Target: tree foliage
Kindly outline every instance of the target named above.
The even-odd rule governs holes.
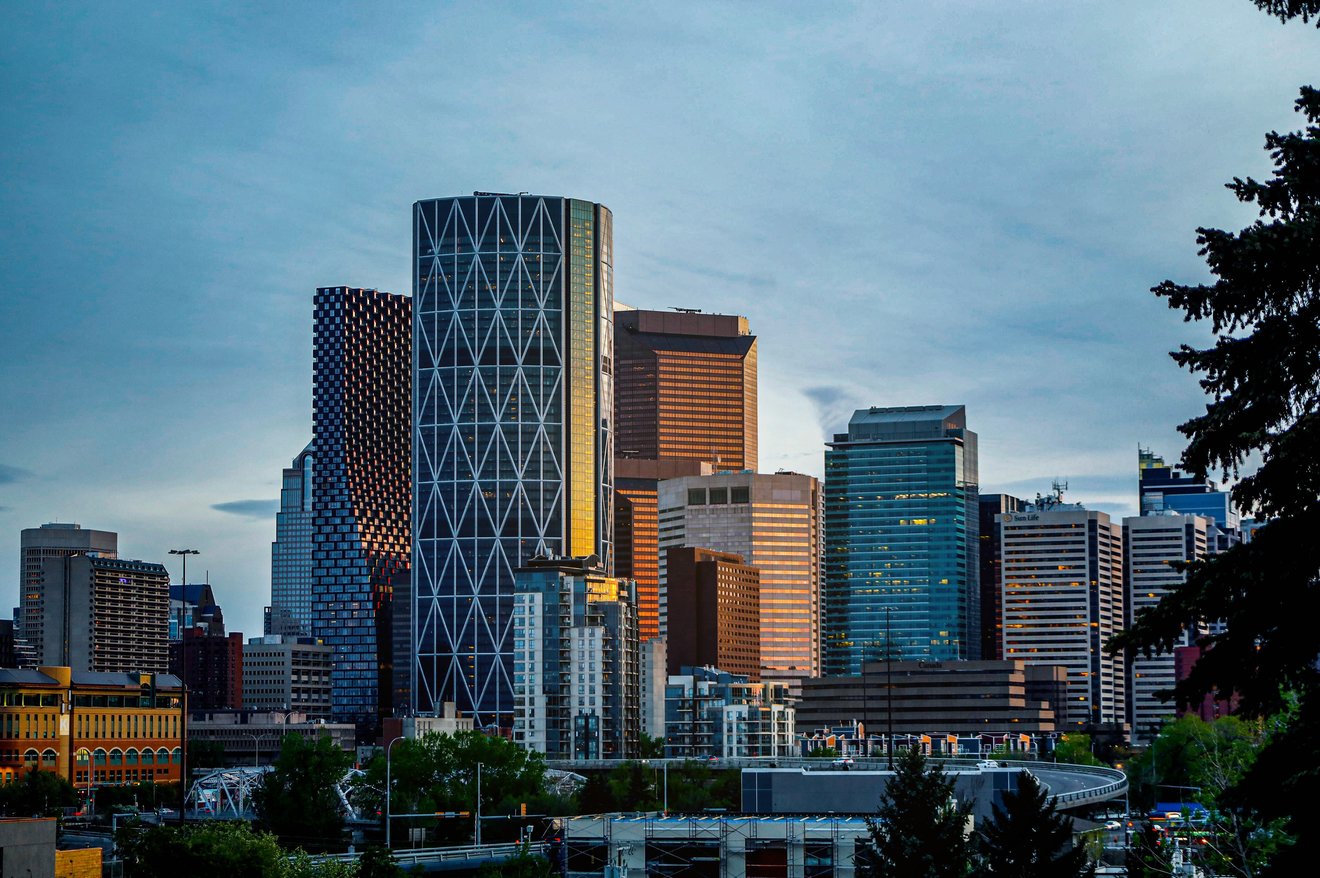
[[[76,806],[79,802],[78,794],[68,780],[51,771],[45,771],[32,767],[23,775],[0,787],[0,812],[12,817],[57,816],[64,808]]]
[[[1316,19],[1318,28],[1320,25],[1320,0],[1253,0],[1256,6],[1271,15],[1285,22],[1294,18],[1299,18],[1305,23],[1309,22],[1312,17]]]
[[[1259,717],[1283,711],[1292,692],[1297,704],[1287,727],[1272,735],[1252,765],[1223,798],[1224,805],[1271,818],[1284,818],[1299,843],[1274,855],[1268,875],[1300,874],[1320,855],[1320,841],[1303,835],[1315,778],[1320,775],[1320,674],[1315,666],[1320,643],[1313,621],[1320,605],[1320,454],[1320,209],[1320,91],[1305,86],[1295,106],[1307,121],[1302,130],[1265,137],[1275,170],[1269,180],[1236,179],[1227,186],[1241,202],[1256,206],[1258,220],[1236,233],[1200,227],[1197,239],[1215,282],[1186,286],[1167,281],[1153,289],[1190,320],[1207,322],[1217,338],[1209,349],[1184,345],[1171,355],[1179,365],[1202,377],[1201,384],[1211,399],[1204,414],[1180,425],[1189,442],[1181,465],[1200,477],[1215,471],[1242,476],[1231,493],[1239,509],[1267,523],[1249,542],[1187,567],[1187,581],[1133,623],[1110,647],[1147,651],[1171,649],[1189,618],[1225,622],[1222,632],[1202,637],[1203,656],[1174,692],[1181,703],[1196,701],[1208,693],[1235,693],[1241,715]],[[1282,17],[1315,15],[1314,3],[1257,3]],[[1258,458],[1260,467],[1243,475],[1245,466]]]
[[[1090,735],[1078,733],[1061,735],[1054,749],[1054,757],[1057,762],[1099,766],[1105,764],[1095,757],[1092,751],[1092,739]]]
[[[897,760],[895,775],[890,778],[882,795],[876,818],[867,820],[871,838],[870,849],[858,859],[858,874],[864,878],[964,878],[971,873],[971,842],[966,831],[968,809],[953,799],[954,780],[944,776],[937,765],[928,762],[918,748],[910,748]]]
[[[1031,772],[1019,773],[1017,790],[1004,793],[1001,803],[992,805],[992,818],[980,832],[982,860],[979,875],[989,878],[1090,878],[1095,870],[1084,847],[1073,845],[1073,820],[1057,812],[1045,790]]]
[[[525,802],[530,813],[549,813],[557,810],[544,788],[545,766],[543,755],[527,751],[503,738],[488,736],[474,730],[451,734],[430,733],[395,743],[389,755],[389,771],[393,790],[390,809],[393,814],[472,811],[476,810],[477,766],[481,766],[481,812],[486,815],[515,814]],[[366,767],[362,798],[384,813],[386,780],[386,755],[378,754]],[[448,819],[432,825],[437,843],[461,843],[472,837],[473,820]],[[396,818],[395,830],[407,825],[406,820]]]
[[[177,825],[147,826],[140,824],[122,825],[115,837],[116,848],[122,861],[126,878],[291,878],[381,878],[382,873],[369,871],[369,848],[358,863],[337,861],[315,862],[302,850],[290,853],[281,847],[273,834],[257,831],[243,821],[206,821]]]
[[[326,734],[310,741],[297,734],[288,734],[284,738],[272,771],[263,777],[261,786],[254,793],[254,805],[263,825],[275,833],[287,844],[315,848],[337,844],[343,838],[344,814],[337,787],[353,761],[352,755],[344,751]]]

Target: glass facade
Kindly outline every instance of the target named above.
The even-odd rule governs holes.
[[[435,713],[449,700],[484,724],[506,725],[512,716],[511,660],[514,571],[535,556],[596,555],[608,569],[612,563],[612,322],[611,223],[608,209],[589,202],[534,196],[480,194],[418,202],[414,209],[414,495],[417,584],[414,609],[415,710]]]
[[[279,511],[276,515],[276,538],[272,545],[271,598],[270,612],[267,618],[265,634],[308,636],[312,630],[312,605],[313,587],[312,540],[313,520],[312,497],[314,457],[310,443],[283,472]]]
[[[312,481],[312,635],[332,647],[332,719],[370,727],[407,702],[408,660],[394,674],[398,656],[408,654],[408,637],[394,638],[394,631],[407,632],[411,540],[410,497],[411,299],[371,290],[338,287],[318,289],[315,297],[313,355],[313,445],[317,475]]]
[[[959,405],[861,409],[854,414],[847,434],[837,434],[826,453],[823,651],[826,675],[859,674],[862,662],[891,656],[903,660],[957,660],[979,658],[978,477],[976,434],[966,429],[965,409]]]

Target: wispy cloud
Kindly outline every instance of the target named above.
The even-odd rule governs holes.
[[[21,468],[0,464],[0,484],[10,484],[22,481],[32,477],[33,474],[29,471]]]
[[[279,504],[277,500],[259,499],[246,499],[212,504],[211,508],[217,511],[242,517],[257,519],[270,519],[278,512]]]

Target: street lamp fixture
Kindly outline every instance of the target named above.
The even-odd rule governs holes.
[[[391,778],[391,753],[392,747],[405,738],[397,737],[389,741],[385,749],[386,761],[386,801],[385,805],[386,845],[386,850],[392,850],[391,841],[391,795],[392,791]]]
[[[187,708],[188,696],[186,678],[186,653],[187,639],[180,623],[180,650],[179,677],[181,686],[180,699],[180,787],[183,805],[180,812],[180,823],[186,821],[188,784],[187,735]],[[199,550],[187,548],[169,550],[169,554],[181,556],[182,564],[182,590],[183,616],[187,617],[187,587],[186,565],[188,556],[200,554]]]

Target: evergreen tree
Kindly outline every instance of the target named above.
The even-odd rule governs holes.
[[[1055,811],[1053,801],[1047,799],[1047,792],[1030,772],[1019,773],[1017,790],[1004,793],[1001,804],[992,807],[992,818],[981,832],[982,875],[991,878],[1088,878],[1095,872],[1084,847],[1072,844],[1073,820]]]
[[[1248,461],[1261,460],[1259,468],[1239,480],[1231,493],[1238,508],[1266,523],[1251,541],[1188,567],[1186,581],[1115,640],[1111,647],[1150,651],[1172,649],[1189,618],[1224,622],[1223,632],[1201,638],[1205,653],[1174,692],[1184,704],[1212,692],[1237,695],[1240,714],[1259,717],[1281,712],[1292,692],[1297,702],[1287,727],[1274,733],[1246,775],[1224,796],[1224,804],[1269,818],[1283,818],[1296,844],[1278,851],[1264,875],[1306,874],[1320,855],[1320,838],[1304,834],[1312,808],[1313,778],[1320,775],[1320,676],[1315,665],[1320,643],[1313,621],[1320,608],[1320,427],[1320,91],[1306,86],[1295,106],[1309,122],[1302,131],[1265,137],[1276,170],[1270,180],[1235,179],[1228,187],[1240,201],[1257,206],[1261,218],[1238,233],[1198,228],[1198,242],[1216,281],[1208,285],[1180,285],[1168,280],[1153,290],[1192,321],[1208,321],[1217,339],[1207,350],[1185,345],[1171,355],[1179,365],[1204,376],[1200,382],[1212,399],[1204,413],[1179,427],[1190,441],[1181,461],[1184,469],[1201,477],[1213,472],[1239,474]],[[1308,3],[1262,3],[1282,18],[1315,13]]]
[[[937,765],[929,764],[918,748],[911,748],[897,759],[895,774],[886,785],[876,817],[868,820],[872,846],[866,855],[858,857],[858,874],[864,878],[965,878],[970,872],[971,843],[966,830],[969,811],[953,799],[954,780],[945,777]]]

